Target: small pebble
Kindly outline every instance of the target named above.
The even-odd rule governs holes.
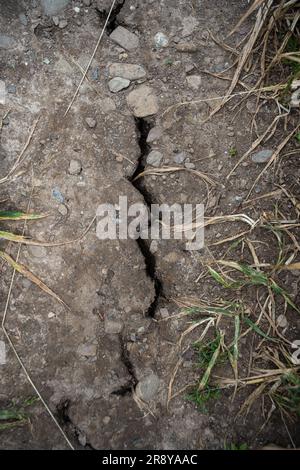
[[[7,92],[11,94],[15,94],[16,92],[16,85],[12,84],[11,84],[7,86]]]
[[[251,159],[253,162],[258,163],[265,163],[269,161],[274,153],[273,150],[268,149],[264,149],[262,150],[257,152],[253,154],[252,153]]]
[[[54,188],[52,191],[52,195],[56,201],[57,201],[62,204],[64,201],[64,197],[58,188]]]
[[[26,13],[20,13],[19,18],[20,21],[23,26],[27,26],[28,22],[28,20],[25,14]]]
[[[68,24],[67,20],[63,19],[59,21],[59,25],[58,25],[60,29],[64,29]]]
[[[63,204],[61,204],[58,209],[59,213],[63,216],[66,216],[68,214],[68,210],[66,206]]]
[[[189,162],[185,162],[184,166],[186,167],[184,168],[191,169],[195,169],[196,167],[194,163]]]
[[[109,89],[112,93],[116,93],[124,89],[128,88],[130,84],[130,80],[124,78],[118,77],[111,79],[108,84],[109,88]]]
[[[166,307],[162,307],[162,309],[161,307],[159,311],[160,313],[160,317],[163,319],[165,319],[169,317],[170,316],[169,313],[168,309]]]
[[[85,121],[89,128],[95,128],[97,123],[97,122],[94,118],[88,117],[85,120]]]
[[[147,143],[151,143],[155,141],[160,139],[162,135],[162,131],[158,126],[154,126],[150,131],[147,137]]]
[[[279,315],[276,321],[277,325],[282,328],[286,328],[288,324],[287,317],[282,314],[280,315]]]
[[[183,164],[187,157],[187,154],[184,152],[179,152],[181,153],[177,153],[173,158],[174,162],[178,164]]]
[[[167,47],[169,43],[168,37],[163,33],[162,32],[158,32],[154,37],[154,43],[157,49],[158,48]]]
[[[6,346],[4,341],[0,340],[0,365],[5,365],[7,362],[6,350]]]
[[[82,170],[82,166],[80,161],[74,159],[70,161],[68,172],[71,175],[78,175],[80,174]]]
[[[163,156],[160,151],[154,150],[152,151],[151,151],[147,157],[147,164],[155,167],[159,167],[163,158]]]

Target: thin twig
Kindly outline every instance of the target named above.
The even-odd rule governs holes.
[[[22,164],[25,158],[26,157],[23,158],[24,155],[31,141],[32,137],[34,133],[39,120],[39,116],[34,123],[24,147],[23,148],[16,160],[8,174],[0,180],[0,184],[6,182],[9,178],[15,171],[20,164]]]
[[[73,96],[71,101],[68,106],[65,112],[64,116],[66,116],[71,108],[77,96],[81,86],[85,78],[93,60],[98,48],[105,31],[111,15],[115,4],[116,0],[113,0],[112,3],[110,10],[108,14],[104,25],[91,57],[78,85],[78,86]]]

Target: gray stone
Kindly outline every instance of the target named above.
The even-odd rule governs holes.
[[[6,96],[6,89],[5,82],[2,80],[0,80],[0,104],[5,104]],[[3,125],[3,121],[2,119],[2,123]]]
[[[274,152],[273,151],[273,150],[268,149],[264,149],[262,150],[257,152],[253,154],[252,153],[251,159],[253,162],[258,163],[263,163],[261,164],[268,162],[271,158]]]
[[[145,85],[143,85],[130,92],[127,98],[127,103],[133,112],[136,117],[144,117],[156,114],[159,109],[157,99],[152,89]]]
[[[165,47],[167,47],[169,43],[169,39],[168,38],[164,33],[160,32],[158,32],[154,37],[154,42],[155,46],[157,49]]]
[[[188,73],[189,73],[194,70],[195,66],[193,63],[189,63],[191,64],[187,64],[185,67],[185,72]]]
[[[20,13],[19,15],[19,19],[21,23],[23,26],[27,26],[28,22],[27,15],[26,17],[25,13]]]
[[[111,33],[110,38],[119,45],[128,51],[136,49],[139,45],[139,39],[136,35],[125,28],[121,26],[119,26]]]
[[[93,68],[92,67],[90,74],[91,72],[91,78],[96,81],[97,80],[99,80],[100,76],[100,70],[98,66],[97,66]]]
[[[158,126],[154,126],[150,131],[147,137],[147,143],[151,143],[155,141],[160,139],[162,135],[162,131]]]
[[[181,153],[177,153],[173,158],[173,159],[176,164],[180,164],[184,163],[184,162],[186,159],[187,158],[187,154],[184,152],[179,152]]]
[[[84,6],[88,6],[87,7],[91,5],[91,0],[83,0],[83,1]]]
[[[0,35],[0,49],[7,49],[5,50],[13,49],[15,46],[16,48],[17,43],[15,39],[13,37],[1,34]]]
[[[6,346],[4,342],[5,341],[0,341],[0,365],[5,365],[7,361],[6,358]]]
[[[108,82],[109,89],[112,93],[116,93],[124,89],[128,88],[130,84],[130,80],[126,79],[127,78],[116,77],[112,79]]]
[[[300,104],[300,88],[298,89],[292,93],[291,99],[290,103],[291,107],[295,108],[299,108]]]
[[[257,110],[257,106],[256,99],[254,98],[252,99],[248,99],[246,103],[246,107],[249,113],[254,114],[255,114]]]
[[[68,213],[68,209],[64,204],[60,204],[58,208],[58,212],[63,216],[66,216]]]
[[[53,16],[52,19],[55,26],[58,26],[60,21],[58,16]]]
[[[106,319],[105,320],[104,325],[104,329],[107,334],[120,334],[123,328],[123,324],[121,321],[117,321]]]
[[[288,322],[286,316],[282,314],[281,315],[280,314],[276,320],[277,325],[282,328],[286,328],[288,326]]]
[[[191,162],[185,162],[184,166],[186,167],[184,168],[191,169],[195,169],[195,164]]]
[[[44,14],[49,15],[54,15],[56,14],[66,7],[69,2],[69,0],[41,0],[41,3]]]
[[[189,86],[189,87],[195,90],[197,90],[199,89],[201,85],[201,81],[202,81],[200,76],[198,75],[190,75],[186,77],[187,81],[187,82]]]
[[[11,94],[15,94],[16,92],[16,86],[13,84],[9,84],[7,87],[7,92]]]
[[[67,20],[63,19],[61,20],[60,20],[58,25],[60,29],[64,29],[68,24]]]
[[[159,167],[161,162],[163,158],[163,156],[159,151],[155,150],[152,150],[147,157],[147,164],[155,167]]]
[[[79,432],[77,436],[79,442],[81,446],[85,447],[87,443],[86,435],[83,432]]]
[[[63,204],[63,203],[65,199],[63,195],[59,189],[60,188],[53,188],[52,192],[52,196],[53,196],[55,200],[61,204]]]
[[[97,354],[97,345],[95,344],[83,344],[78,347],[77,351],[80,356],[83,356],[87,358],[95,357]]]
[[[88,126],[88,127],[93,128],[95,128],[97,123],[97,122],[94,118],[88,117],[85,120],[85,121]]]
[[[160,311],[160,317],[163,319],[169,318],[170,314],[169,316],[169,312],[167,308],[165,307],[161,307],[159,313]]]
[[[159,378],[156,374],[152,373],[150,374],[139,381],[136,387],[136,393],[139,398],[146,402],[148,402],[156,398],[160,387],[160,380]]]
[[[109,73],[110,77],[122,77],[129,80],[136,80],[144,78],[146,76],[146,72],[144,68],[142,66],[134,64],[114,63],[109,66]]]
[[[70,162],[68,172],[71,175],[78,175],[80,174],[82,170],[82,166],[80,161],[72,159]]]

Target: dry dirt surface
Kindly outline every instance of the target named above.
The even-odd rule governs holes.
[[[276,172],[269,168],[251,189],[264,166],[248,156],[227,179],[239,157],[250,148],[256,137],[252,124],[255,99],[233,100],[210,119],[202,123],[227,91],[230,82],[217,76],[226,68],[230,77],[236,56],[234,46],[246,38],[254,22],[250,16],[228,42],[234,50],[226,50],[212,38],[225,38],[249,6],[247,0],[147,0],[117,1],[98,49],[71,108],[67,109],[92,55],[110,7],[110,1],[0,0],[0,79],[6,90],[0,105],[1,128],[0,153],[1,177],[6,175],[31,135],[21,166],[0,188],[0,210],[30,210],[48,217],[27,223],[25,235],[51,244],[76,239],[74,243],[51,246],[22,245],[20,260],[67,304],[62,304],[17,273],[7,308],[6,329],[33,382],[55,417],[56,424],[37,395],[0,329],[0,411],[17,408],[24,418],[6,422],[0,429],[0,449],[68,449],[67,437],[75,449],[219,449],[242,444],[254,449],[271,442],[285,447],[300,444],[297,421],[290,421],[262,389],[250,406],[242,408],[255,386],[224,387],[202,407],[189,397],[202,375],[194,345],[204,329],[200,326],[184,334],[195,322],[181,309],[200,300],[205,303],[241,301],[241,295],[219,285],[207,271],[207,265],[218,259],[240,260],[250,265],[256,253],[261,264],[276,264],[279,243],[273,232],[259,228],[239,244],[236,235],[250,228],[239,220],[207,226],[204,249],[187,252],[184,241],[98,240],[94,222],[86,233],[100,203],[118,203],[119,196],[127,196],[129,203],[205,203],[205,217],[245,214],[254,221],[278,208],[283,218],[295,219],[293,204],[277,186],[288,182],[295,193],[300,173],[297,153],[292,153]],[[239,341],[239,377],[247,377],[263,341],[269,356],[275,343],[251,331]],[[266,300],[264,292],[250,287],[243,292],[244,311],[255,321]],[[259,134],[263,134],[278,113],[274,101],[264,100],[255,119]],[[297,305],[299,270],[280,272],[275,280],[288,291],[293,303]],[[3,259],[0,263],[0,308],[3,315],[13,270]],[[289,341],[300,339],[300,315],[289,305],[286,315]],[[214,370],[217,377],[235,378],[229,361],[219,361]],[[282,123],[266,145],[273,150],[285,137],[287,128]],[[139,172],[175,166],[186,170],[152,174],[135,180]],[[234,332],[230,317],[220,328],[228,347]],[[2,239],[0,246],[16,258],[18,246]],[[273,369],[265,357],[252,370]],[[2,225],[22,235],[22,223],[12,224]],[[292,130],[300,116],[291,115],[287,129]],[[279,299],[275,316],[285,313],[283,300]],[[268,338],[275,332],[262,323],[260,327]],[[207,338],[212,339],[218,318],[214,318]],[[248,86],[255,82],[255,72],[244,78]],[[259,197],[277,190],[273,197]]]

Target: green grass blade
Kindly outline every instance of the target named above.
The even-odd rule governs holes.
[[[274,342],[278,342],[278,340],[269,336],[260,329],[249,317],[245,317],[244,319],[245,323],[259,335],[268,340]]]
[[[30,240],[29,239],[23,236],[14,234],[14,233],[9,232],[0,230],[0,238],[18,243],[26,243]]]
[[[231,360],[233,370],[235,378],[237,379],[238,377],[238,358],[239,356],[238,341],[240,333],[240,319],[239,315],[235,315],[235,329],[233,345],[233,352]]]
[[[300,313],[300,311],[296,305],[293,302],[286,291],[282,288],[272,279],[271,280],[271,288],[275,293],[280,295],[284,298],[288,305],[290,305],[293,309],[299,313]]]
[[[231,282],[227,280],[226,279],[226,278],[210,267],[208,267],[209,272],[212,277],[221,285],[226,288],[238,288],[242,286],[242,284],[238,282]]]
[[[50,244],[49,243],[41,242],[37,240],[34,240],[30,238],[20,235],[15,234],[11,232],[3,231],[0,230],[0,239],[4,239],[5,240],[28,245],[41,246],[50,246]]]
[[[211,374],[211,372],[219,356],[222,343],[223,343],[224,333],[220,333],[220,335],[218,339],[218,345],[211,358],[207,368],[200,382],[198,387],[198,391],[205,389]]]
[[[46,217],[46,215],[42,214],[26,213],[19,211],[0,211],[0,220],[35,220],[40,219]]]
[[[17,410],[11,409],[7,409],[5,410],[0,410],[0,421],[14,420],[18,420],[24,418],[24,415]]]

